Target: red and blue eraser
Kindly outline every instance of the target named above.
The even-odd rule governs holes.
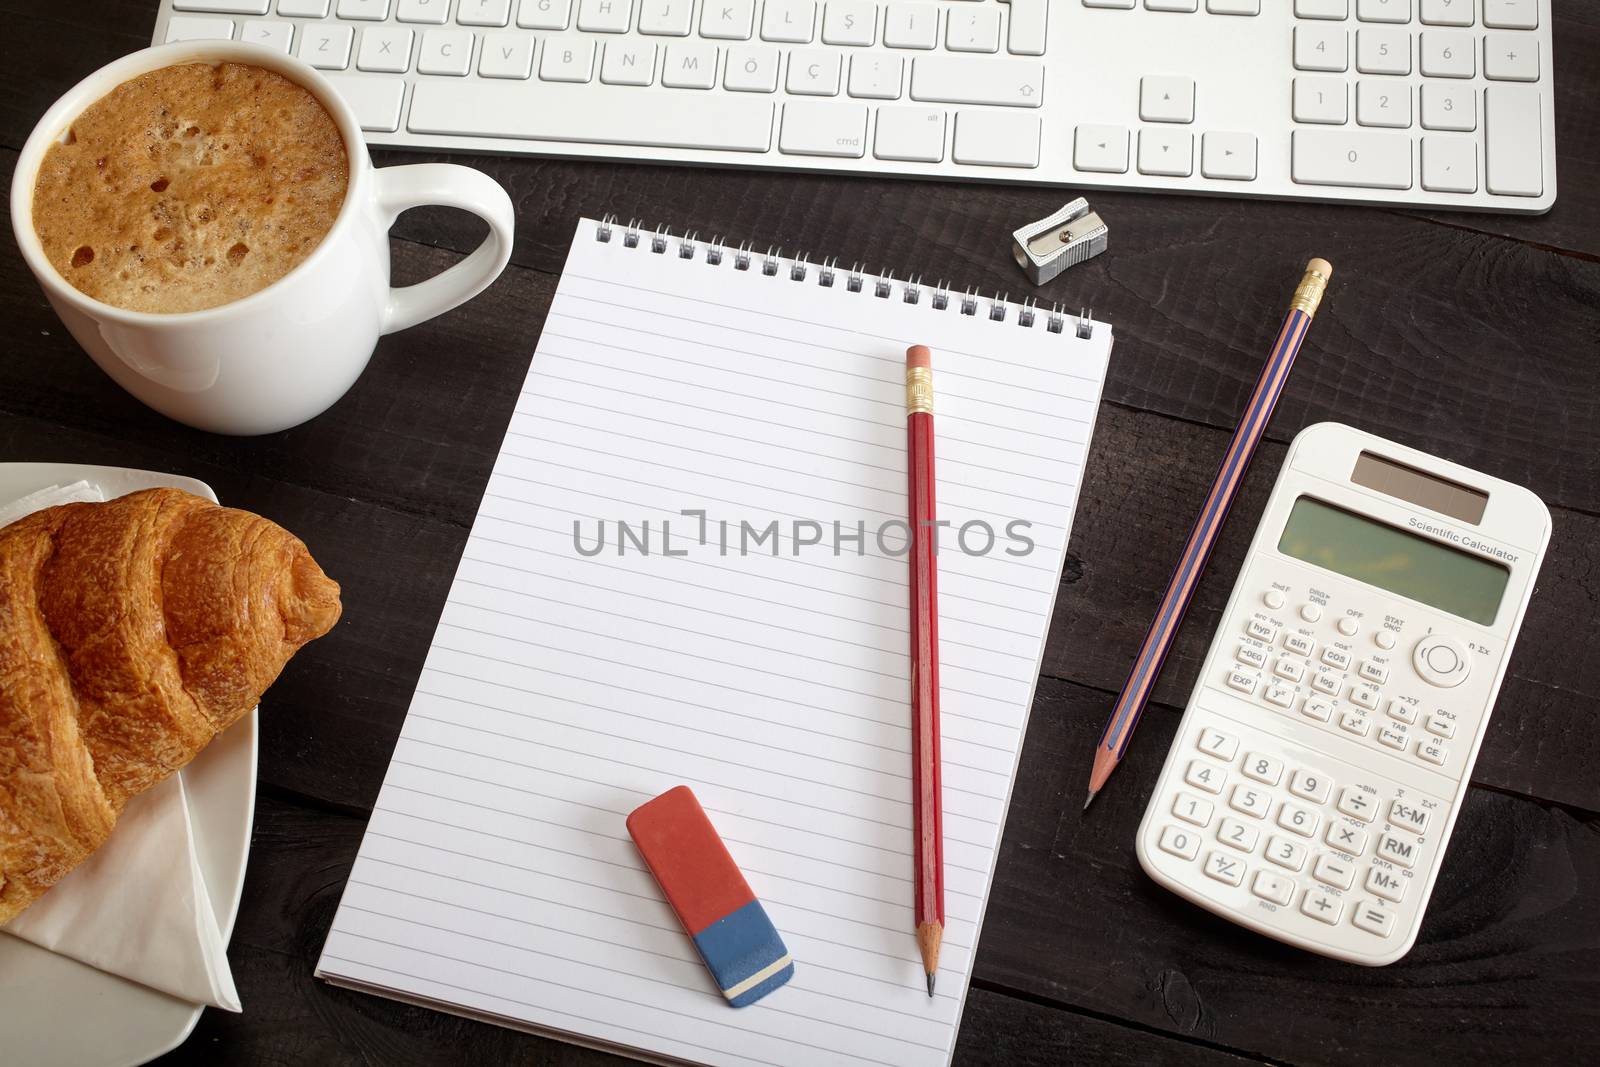
[[[794,973],[794,963],[778,933],[691,790],[680,785],[643,804],[627,817],[627,827],[641,854],[725,998],[734,1008],[749,1005],[786,983]]]

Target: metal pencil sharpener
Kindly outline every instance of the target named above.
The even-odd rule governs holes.
[[[1013,257],[1035,285],[1041,285],[1052,280],[1064,270],[1105,251],[1108,241],[1108,228],[1083,197],[1070,202],[1052,215],[1019,228],[1013,235]]]

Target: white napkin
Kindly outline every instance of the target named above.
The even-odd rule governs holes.
[[[7,925],[5,932],[107,972],[141,983],[189,1002],[212,1005],[237,1012],[242,1009],[226,958],[226,949],[198,860],[181,772],[128,802],[108,842]],[[98,489],[84,482],[38,492],[0,509],[0,527],[34,511],[66,502],[104,499]]]

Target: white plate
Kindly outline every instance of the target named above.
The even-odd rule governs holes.
[[[186,1040],[204,1009],[0,933],[0,1061],[34,1067],[134,1067],[171,1050]],[[224,941],[230,938],[242,890],[252,827],[258,744],[257,715],[253,712],[212,742],[182,771],[200,865]],[[149,471],[75,464],[0,463],[0,502],[8,502],[42,488],[84,480],[100,487],[107,499],[140,489],[169,485],[217,501],[210,487],[197,480]]]

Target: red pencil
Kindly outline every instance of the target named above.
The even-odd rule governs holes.
[[[910,606],[912,737],[914,808],[915,918],[917,937],[925,968],[928,993],[932,998],[944,924],[944,890],[942,844],[942,801],[939,708],[937,577],[937,544],[931,351],[919,344],[908,349],[906,369],[909,523],[911,534],[909,598]]]

